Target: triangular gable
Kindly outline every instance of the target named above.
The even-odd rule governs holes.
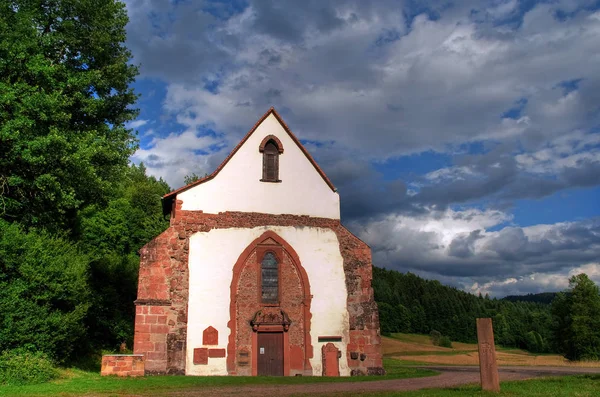
[[[307,150],[291,131],[281,117],[272,106],[256,123],[252,128],[239,143],[215,170],[214,172],[207,176],[199,179],[187,185],[172,191],[162,197],[163,203],[163,213],[168,214],[171,210],[171,204],[176,195],[210,180],[214,178],[223,168],[263,122],[269,115],[273,114],[276,119],[306,157],[333,192],[338,191]]]

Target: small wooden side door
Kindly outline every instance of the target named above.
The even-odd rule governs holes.
[[[273,333],[258,333],[258,353],[257,372],[259,376],[284,376],[283,363],[283,332],[275,332]]]

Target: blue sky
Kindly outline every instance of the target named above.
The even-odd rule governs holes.
[[[145,163],[150,173],[163,178],[174,188],[181,186],[185,175],[210,173],[270,105],[276,108],[336,185],[341,195],[343,223],[372,246],[375,265],[423,275],[469,291],[501,295],[564,289],[569,275],[583,271],[600,282],[600,45],[600,1],[387,1],[170,1],[126,0],[130,18],[127,43],[141,72],[135,87],[140,96],[140,117],[130,125],[139,132],[140,148],[131,160]]]

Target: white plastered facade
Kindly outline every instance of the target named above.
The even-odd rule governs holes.
[[[201,211],[214,214],[227,211],[251,212],[273,214],[289,214],[336,219],[340,218],[339,196],[325,181],[310,161],[271,112],[254,131],[215,177],[178,194],[177,199],[183,201],[182,210],[193,211]],[[274,135],[281,141],[284,151],[279,157],[279,175],[280,183],[262,182],[262,153],[258,150],[262,140],[269,135]]]
[[[189,238],[189,287],[186,366],[186,375],[227,375],[226,358],[209,358],[208,365],[193,365],[193,349],[202,347],[227,348],[230,331],[227,325],[230,318],[230,290],[234,265],[246,247],[268,230],[275,232],[290,244],[296,252],[308,276],[312,294],[311,315],[311,339],[314,353],[311,363],[314,375],[322,375],[321,348],[324,343],[318,343],[318,336],[342,335],[342,342],[333,343],[342,353],[340,360],[340,376],[350,376],[350,370],[347,365],[346,348],[349,338],[349,318],[347,308],[347,293],[343,263],[338,240],[336,234],[329,229],[313,227],[266,227],[246,228],[214,229],[208,232],[197,232]],[[202,346],[202,332],[210,325],[218,330],[218,346]]]

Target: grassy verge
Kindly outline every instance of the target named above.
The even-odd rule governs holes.
[[[394,396],[409,397],[510,397],[591,397],[600,396],[600,375],[579,375],[551,378],[542,378],[533,380],[501,382],[501,393],[482,392],[478,385],[472,385],[441,389],[425,389],[416,391],[404,392],[385,392],[363,393],[358,395],[355,393],[348,394],[342,393],[335,394],[336,397],[356,396],[367,397],[390,397]]]
[[[474,351],[462,350],[452,350],[450,351],[438,351],[434,352],[430,351],[411,351],[399,353],[394,353],[396,354],[400,354],[403,356],[421,356],[425,355],[448,356],[459,355],[471,353]]]
[[[395,360],[385,359],[384,364],[388,374],[384,376],[331,378],[317,377],[195,377],[173,376],[159,376],[135,378],[102,377],[97,373],[78,370],[65,370],[61,379],[43,384],[22,386],[0,386],[0,396],[77,396],[86,394],[101,395],[131,394],[142,395],[159,395],[164,392],[169,392],[196,387],[208,387],[271,384],[299,384],[325,382],[356,382],[391,379],[411,378],[429,376],[438,374],[434,371],[417,368],[408,368]]]

